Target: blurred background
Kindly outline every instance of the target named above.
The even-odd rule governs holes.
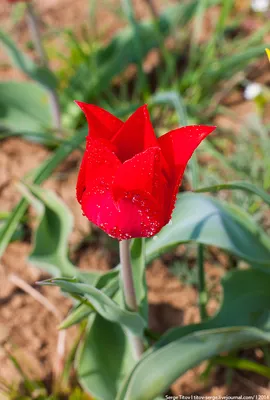
[[[84,115],[74,103],[74,99],[96,104],[125,119],[142,103],[148,103],[157,136],[184,124],[215,124],[218,128],[197,152],[197,157],[187,170],[181,191],[233,180],[247,180],[269,192],[270,184],[269,139],[270,117],[270,66],[264,49],[270,44],[270,1],[240,0],[207,1],[121,0],[36,0],[32,2],[13,2],[1,0],[0,16],[1,20],[0,149],[0,229],[2,235],[2,259],[0,267],[0,381],[7,394],[2,398],[48,398],[53,375],[63,367],[63,354],[69,354],[78,337],[78,330],[74,326],[61,338],[56,327],[71,307],[71,302],[62,296],[56,288],[35,288],[35,282],[48,277],[48,273],[36,268],[27,261],[31,248],[31,237],[36,225],[35,213],[31,208],[27,216],[22,213],[11,236],[3,230],[22,196],[16,182],[32,175],[52,156],[54,161],[41,173],[38,181],[61,197],[74,216],[74,228],[69,238],[70,256],[73,262],[82,269],[107,271],[118,264],[118,243],[90,224],[83,216],[75,198],[75,186],[87,129]],[[198,281],[195,269],[196,248],[192,245],[184,245],[152,262],[147,271],[151,328],[160,334],[170,327],[198,322],[197,291]],[[209,377],[206,373],[207,364],[203,363],[180,378],[172,387],[172,393],[211,395],[269,394],[268,379],[259,374],[219,366]],[[211,316],[218,310],[221,294],[220,278],[240,263],[234,256],[211,246],[207,250],[206,272],[209,295],[208,312]],[[269,235],[270,229],[270,210],[257,198],[244,193],[221,191],[218,196],[247,210]],[[31,29],[31,18],[35,19],[43,41],[43,54],[36,51]],[[252,349],[244,354],[259,362],[264,356],[261,349]],[[74,399],[86,398],[75,380],[72,384]],[[52,306],[43,304],[45,297]],[[59,351],[59,341],[65,348]],[[45,296],[37,299],[37,293]]]

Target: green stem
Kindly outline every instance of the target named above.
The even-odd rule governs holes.
[[[137,313],[138,309],[134,284],[132,270],[130,255],[130,240],[124,240],[119,242],[120,257],[121,269],[121,273],[125,303],[128,309]],[[140,358],[143,352],[144,348],[143,344],[142,339],[134,335],[130,335],[130,339],[134,352],[136,359]]]
[[[40,32],[38,25],[38,21],[31,1],[27,1],[26,6],[27,18],[28,24],[28,28],[32,38],[35,48],[40,60],[40,62],[44,67],[49,68],[49,64],[47,55],[45,49],[44,49]],[[55,90],[48,88],[51,106],[54,124],[55,129],[61,130],[61,114],[58,96]]]
[[[205,280],[204,259],[204,245],[199,243],[198,248],[198,266],[199,296],[199,305],[201,320],[204,321],[208,317],[207,313],[206,308],[208,297],[206,289]]]

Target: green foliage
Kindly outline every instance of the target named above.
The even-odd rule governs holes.
[[[11,60],[13,65],[19,69],[28,76],[28,77],[41,84],[45,87],[51,89],[56,89],[57,85],[57,80],[55,76],[51,70],[43,66],[40,66],[36,64],[25,54],[19,49],[9,36],[2,31],[0,31],[0,40],[4,46]],[[22,95],[18,93],[18,98],[22,97]],[[30,86],[29,88],[29,93],[31,93]],[[26,96],[25,95],[24,100]]]
[[[107,47],[99,49],[95,54],[90,54],[89,61],[81,65],[68,83],[67,88],[64,94],[68,102],[75,97],[81,99],[81,101],[92,101],[103,94],[114,77],[125,70],[131,63],[141,63],[144,58],[151,49],[156,48],[160,45],[160,36],[161,34],[162,40],[172,32],[178,24],[185,26],[191,19],[196,9],[196,0],[192,0],[187,4],[179,4],[165,9],[159,16],[159,20],[154,23],[149,21],[136,24],[136,29],[129,27],[124,29],[114,37]],[[134,43],[138,44],[140,49],[139,53],[134,50]],[[92,67],[92,74],[89,76],[89,63]],[[210,1],[211,5],[218,1]]]
[[[97,277],[95,273],[95,280],[92,282],[87,281],[87,283],[91,283],[97,288],[103,291],[108,297],[113,298],[117,292],[119,288],[118,271],[113,270]],[[85,303],[86,302],[82,302],[77,305],[74,308],[67,317],[60,325],[59,329],[65,329],[73,325],[77,324],[86,318],[94,311],[94,307],[91,307],[89,302]],[[83,280],[85,280],[85,275],[83,275]]]
[[[82,129],[76,136],[64,142],[55,153],[46,160],[42,164],[39,168],[34,174],[33,180],[35,184],[40,184],[47,179],[48,179],[56,167],[75,149],[84,142],[86,133],[86,129]],[[13,210],[10,214],[0,232],[0,256],[2,255],[6,248],[20,221],[24,215],[28,204],[26,200],[21,200]]]
[[[224,298],[222,306],[218,314],[207,322],[173,329],[163,336],[143,357],[136,365],[123,386],[116,400],[152,400],[155,396],[164,391],[182,374],[199,363],[218,354],[245,347],[251,347],[263,343],[267,343],[270,339],[270,316],[269,312],[270,298],[268,289],[270,282],[270,275],[262,272],[250,269],[250,270],[235,271],[229,274],[223,281],[224,293]]]
[[[13,241],[22,240],[24,235],[23,227],[20,223],[16,228],[10,240],[11,241]],[[10,213],[1,213],[0,216],[0,236],[1,234],[1,230],[4,229],[6,220],[10,217]]]
[[[270,368],[261,364],[255,362],[247,359],[234,357],[232,356],[217,356],[212,359],[211,363],[215,365],[220,365],[228,367],[245,371],[251,371],[256,373],[267,378],[270,378]]]
[[[53,192],[44,190],[34,185],[28,186],[26,187],[35,197],[30,196],[28,191],[24,189],[24,194],[28,201],[32,203],[38,211],[39,217],[38,227],[35,232],[34,247],[29,258],[31,262],[47,271],[54,276],[62,275],[67,276],[73,276],[76,274],[76,270],[67,258],[68,247],[68,238],[72,228],[73,224],[72,216],[69,210],[65,205]]]
[[[115,400],[119,387],[134,364],[131,346],[127,336],[122,327],[101,317],[100,315],[90,317],[85,339],[79,352],[77,360],[77,371],[80,382],[84,389],[92,394],[98,400]]]
[[[0,140],[9,138],[14,137],[20,137],[31,142],[36,143],[42,144],[50,149],[54,149],[58,147],[60,143],[64,142],[63,141],[62,138],[58,137],[55,134],[38,132],[19,131],[15,130],[17,131],[5,131],[4,133],[0,133]]]
[[[30,379],[25,373],[23,368],[21,364],[13,354],[9,354],[9,358],[18,373],[21,378],[21,382],[12,383],[8,382],[0,377],[0,393],[1,399],[18,400],[30,400],[34,399],[43,400],[60,400],[65,394],[65,398],[69,400],[91,400],[87,394],[82,391],[80,387],[76,386],[73,388],[66,388],[64,392],[55,387],[52,388],[51,393],[50,391],[43,382],[36,380]]]
[[[222,184],[210,186],[211,187],[200,188],[196,190],[197,193],[206,192],[214,192],[227,189],[232,190],[243,190],[249,192],[258,196],[269,205],[270,205],[270,195],[260,188],[248,182],[244,182],[238,181],[240,182],[230,182]]]
[[[46,281],[42,284],[54,285],[59,286],[63,291],[87,301],[86,304],[93,309],[105,319],[111,322],[118,323],[135,335],[142,336],[145,326],[145,322],[141,316],[138,313],[124,310],[121,307],[102,291],[88,284],[78,283],[62,278]]]
[[[238,71],[241,71],[248,63],[257,58],[263,55],[265,50],[265,45],[259,45],[253,47],[249,49],[245,49],[245,50],[236,54],[227,56],[212,65],[205,74],[205,79],[209,79],[211,76],[211,82],[213,85],[216,81],[230,77]]]
[[[1,124],[2,129],[12,130],[16,132],[24,131],[33,132],[45,132],[52,127],[52,119],[49,100],[49,94],[43,87],[31,82],[0,82],[0,92]]]
[[[172,223],[164,227],[160,233],[152,240],[147,241],[146,250],[146,257],[149,260],[181,243],[186,243],[190,241],[194,241],[198,243],[216,246],[232,253],[254,265],[263,268],[269,267],[270,253],[270,245],[269,240],[257,224],[245,213],[236,207],[232,207],[215,199],[195,193],[186,193],[180,195],[175,208],[172,219]]]

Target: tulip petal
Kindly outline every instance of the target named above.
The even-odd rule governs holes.
[[[166,223],[170,220],[174,207],[177,195],[186,166],[193,153],[203,139],[207,137],[216,127],[212,126],[187,126],[169,132],[159,138],[158,141],[164,157],[170,169],[169,185],[169,189],[167,192],[167,203],[165,206],[166,213],[165,218]]]
[[[113,151],[113,147],[111,143],[104,139],[95,139],[91,137],[88,137],[86,143],[86,149],[82,161],[79,173],[77,184],[77,199],[81,204],[83,192],[91,185],[93,180],[95,180],[99,176],[101,181],[104,175],[108,174],[111,178],[111,183],[115,172],[121,165],[121,163]]]
[[[198,146],[204,138],[210,134],[216,127],[212,126],[201,126],[188,126],[179,128],[169,132],[159,138],[158,142],[163,154],[165,159],[170,167],[172,174],[178,177],[179,173],[183,173],[187,164],[193,153]]]
[[[110,140],[123,125],[124,123],[119,119],[104,109],[92,104],[88,104],[80,101],[75,101],[76,104],[81,108],[85,115],[88,123],[89,129],[89,134],[93,137],[106,139]]]
[[[122,165],[108,147],[96,140],[91,140],[92,144],[87,146],[88,150],[87,161],[85,162],[85,176],[87,176],[87,184],[82,196],[82,209],[88,219],[98,226],[111,236],[121,240],[136,237],[147,237],[152,236],[158,232],[163,225],[164,218],[162,204],[165,190],[159,186],[164,183],[165,179],[160,172],[161,164],[161,151],[159,147],[151,148],[127,161]],[[160,195],[158,200],[152,195]],[[104,160],[110,159],[108,163]]]
[[[116,173],[112,188],[114,198],[116,202],[128,192],[139,193],[143,192],[153,196],[153,201],[157,201],[157,197],[163,192],[160,190],[160,182],[165,183],[165,179],[161,171],[161,149],[158,147],[152,147],[136,155],[122,164],[118,169]]]
[[[128,239],[138,237],[149,237],[155,235],[161,228],[164,225],[160,219],[160,213],[147,194],[134,194],[130,193],[129,196],[120,199],[116,207],[111,191],[109,189],[109,181],[103,180],[103,186],[97,179],[90,189],[85,191],[82,198],[82,209],[89,220],[102,229],[111,236],[120,240]]]
[[[79,203],[81,203],[83,193],[84,193],[86,186],[86,164],[87,156],[85,152],[80,166],[77,183],[76,188],[76,196]]]
[[[147,109],[147,105],[143,105],[134,112],[115,135],[112,139],[112,143],[114,143],[117,148],[117,155],[119,159],[123,162],[131,158],[136,154],[140,153],[150,147],[157,147],[157,142],[150,118],[149,113]]]

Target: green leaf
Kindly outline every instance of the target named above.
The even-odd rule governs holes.
[[[122,327],[115,323],[110,322],[98,315],[92,317],[89,321],[85,339],[82,345],[77,358],[76,367],[77,374],[79,381],[83,388],[93,396],[97,400],[115,400],[117,392],[121,384],[134,365],[134,361],[129,340]]]
[[[40,184],[47,179],[48,179],[54,170],[72,151],[78,147],[84,142],[87,129],[82,128],[76,135],[61,145],[54,154],[44,161],[34,175],[34,180],[33,178],[35,184]],[[26,199],[22,199],[11,212],[0,232],[0,257],[2,256],[6,248],[20,221],[25,213],[28,204]]]
[[[78,306],[73,309],[70,313],[61,323],[58,327],[58,329],[66,329],[70,327],[79,323],[85,319],[91,314],[94,309],[92,311],[91,309],[89,305],[89,304],[80,303]]]
[[[119,272],[118,268],[115,268],[105,273],[103,273],[99,276],[95,282],[94,286],[102,290],[104,289],[109,296],[112,297],[115,290],[115,286],[118,281],[119,277]]]
[[[68,100],[74,99],[74,92],[79,99],[86,101],[91,101],[96,98],[105,90],[112,81],[113,78],[125,70],[129,65],[143,60],[150,50],[160,46],[160,36],[166,38],[179,24],[182,28],[192,19],[197,6],[197,0],[190,0],[187,4],[183,3],[178,4],[164,9],[156,21],[146,21],[136,24],[136,31],[129,27],[123,30],[114,37],[107,47],[99,49],[96,54],[90,54],[89,61],[82,64],[68,84],[65,95]],[[140,42],[140,57],[138,60],[138,54],[134,50],[134,42]],[[89,63],[93,63],[92,74],[89,76]],[[210,0],[209,5],[218,4],[219,0]],[[157,24],[159,28],[160,35],[157,33]]]
[[[54,134],[38,132],[17,131],[17,129],[14,133],[9,131],[1,133],[0,134],[0,140],[12,137],[21,137],[26,140],[28,140],[32,142],[41,144],[53,149],[57,147],[62,143],[65,141],[62,138],[58,137]]]
[[[212,192],[229,189],[232,190],[242,190],[247,191],[258,196],[269,205],[270,205],[270,195],[266,193],[263,189],[259,188],[255,185],[251,183],[242,181],[237,181],[239,182],[229,182],[224,184],[220,184],[202,188],[196,190],[194,191],[198,193],[203,192]]]
[[[68,238],[73,226],[73,219],[69,210],[62,200],[56,196],[53,192],[46,190],[34,185],[27,185],[27,189],[36,197],[34,198],[24,189],[24,194],[29,201],[35,206],[39,214],[39,221],[38,226],[35,232],[34,243],[34,247],[28,261],[45,270],[55,276],[73,276],[78,274],[78,272],[68,259]]]
[[[8,54],[14,67],[18,68],[28,76],[32,79],[43,85],[47,88],[54,90],[57,86],[57,79],[53,72],[47,68],[36,64],[25,54],[19,49],[11,38],[6,34],[2,31],[0,31],[0,40],[5,48]]]
[[[137,313],[124,310],[115,302],[108,296],[103,292],[93,286],[81,283],[76,283],[69,280],[61,279],[54,279],[43,282],[49,284],[58,286],[64,291],[68,293],[75,294],[81,296],[90,302],[91,306],[93,306],[96,312],[109,321],[113,322],[118,323],[129,330],[133,334],[138,336],[142,336],[145,326],[145,322],[141,316]]]
[[[216,81],[221,79],[225,79],[227,77],[232,78],[233,74],[245,68],[247,64],[261,56],[263,56],[265,51],[265,45],[261,44],[250,48],[236,54],[226,56],[210,65],[206,72],[203,75],[201,79],[211,79],[212,81]]]
[[[113,270],[100,276],[100,278],[94,280],[96,281],[94,286],[98,288],[103,290],[105,294],[111,298],[115,295],[119,288],[119,282],[118,271]],[[65,320],[60,325],[59,329],[66,329],[80,322],[91,314],[94,310],[89,307],[89,303],[87,304],[82,303],[72,310]],[[106,284],[102,287],[103,282]],[[89,283],[91,282],[86,282]]]
[[[61,323],[58,327],[58,329],[67,329],[74,325],[78,324],[79,323],[88,317],[89,317],[89,315],[93,313],[94,309],[94,307],[92,311],[89,304],[80,303],[77,307],[75,307],[65,319]]]
[[[178,92],[174,91],[167,91],[163,92],[159,92],[152,96],[151,99],[151,104],[155,105],[158,104],[170,104],[174,109],[177,115],[178,121],[179,126],[184,126],[188,125],[188,121],[187,112],[183,99],[179,94]]]
[[[233,207],[204,195],[193,193],[185,193],[179,195],[173,215],[171,224],[165,226],[157,236],[147,241],[146,248],[146,255],[148,261],[181,243],[186,243],[192,241],[203,244],[216,246],[232,253],[245,260],[255,266],[262,267],[270,267],[270,243],[269,239],[252,219],[238,207],[234,206]]]
[[[24,230],[22,225],[20,224],[19,224],[13,234],[11,238],[11,241],[23,240],[24,236]],[[0,236],[1,234],[2,229],[4,229],[5,225],[5,221],[10,217],[10,213],[2,213],[2,215],[0,215]]]
[[[13,131],[26,131],[31,132],[44,131],[52,126],[52,116],[50,106],[49,95],[47,91],[37,84],[29,82],[0,82],[0,113],[1,121],[0,125],[2,128],[9,129]]]
[[[239,358],[231,356],[216,356],[211,362],[215,365],[222,365],[231,368],[238,369],[246,371],[251,371],[270,379],[270,368],[266,366],[250,360],[242,358]]]
[[[150,400],[167,389],[176,379],[188,370],[203,361],[224,352],[228,352],[241,348],[251,347],[263,343],[267,343],[270,339],[270,294],[269,290],[270,280],[270,275],[261,271],[251,269],[247,270],[236,270],[226,276],[223,281],[224,293],[224,302],[218,314],[213,318],[203,323],[173,329],[166,334],[155,344],[154,348],[148,351],[136,365],[117,396],[117,400]]]

